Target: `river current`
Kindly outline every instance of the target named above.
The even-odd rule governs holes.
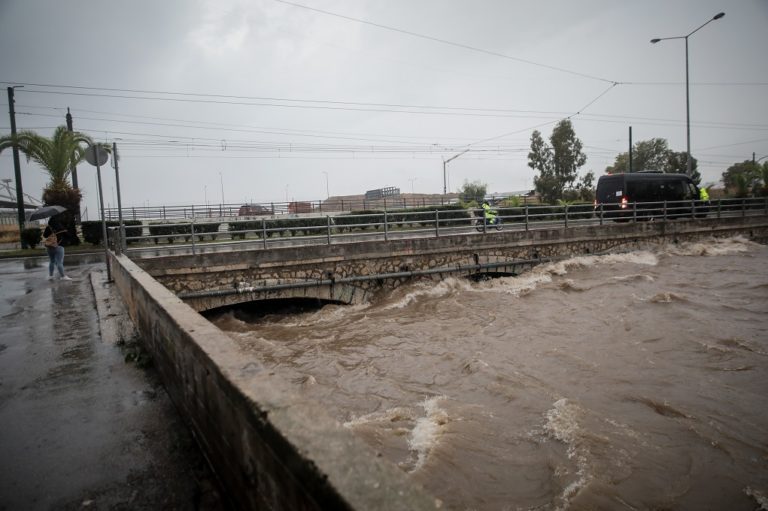
[[[333,417],[394,463],[450,509],[468,510],[715,509],[740,510],[768,509],[768,247],[735,238],[609,255],[581,257],[539,266],[523,275],[476,282],[457,278],[403,286],[372,303],[356,306],[329,305],[314,311],[262,314],[240,310],[220,314],[211,320],[235,339],[243,351],[284,375],[305,396],[323,404]]]

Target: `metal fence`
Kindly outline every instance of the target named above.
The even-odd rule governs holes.
[[[696,201],[633,203],[614,209],[586,204],[557,206],[523,206],[511,208],[500,208],[497,212],[498,223],[490,223],[484,219],[483,210],[457,208],[413,211],[373,212],[364,214],[289,218],[263,218],[256,220],[233,220],[226,222],[209,222],[205,221],[149,223],[124,227],[123,236],[116,227],[110,229],[111,241],[116,250],[138,255],[145,253],[161,255],[179,251],[191,253],[258,247],[265,249],[282,246],[338,243],[354,241],[385,240],[412,237],[435,237],[458,234],[494,232],[498,230],[519,230],[565,228],[580,225],[601,225],[607,222],[677,221],[683,219],[697,219],[748,216],[768,216],[768,198],[725,199],[708,202]]]
[[[161,220],[240,217],[247,216],[277,216],[295,214],[314,214],[318,215],[356,211],[408,209],[457,204],[460,199],[455,196],[435,196],[413,197],[405,196],[374,199],[356,198],[351,199],[333,198],[326,200],[258,203],[218,204],[159,206],[122,207],[122,217],[127,220]],[[119,210],[116,208],[105,208],[105,220],[119,220]],[[536,198],[520,196],[516,198],[523,204],[539,204]],[[497,201],[508,197],[496,197]]]

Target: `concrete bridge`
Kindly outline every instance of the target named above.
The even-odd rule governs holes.
[[[545,260],[636,248],[642,245],[663,243],[740,233],[748,237],[758,236],[763,217],[748,217],[684,221],[597,225],[530,231],[507,231],[381,241],[367,241],[343,244],[300,246],[142,259],[136,262],[149,274],[198,312],[249,302],[274,299],[307,298],[346,304],[365,302],[381,289],[391,289],[415,279],[440,279],[446,276],[475,277],[487,275],[515,275]]]
[[[197,312],[250,301],[280,298],[313,298],[344,303],[363,301],[378,291],[418,279],[498,273],[513,274],[547,259],[634,249],[660,244],[738,235],[760,242],[768,242],[768,216],[753,217],[617,224],[530,231],[515,231],[316,246],[290,247],[132,260],[124,255],[109,254],[114,281],[173,400],[194,431],[202,449],[235,507],[245,509],[293,509],[417,510],[442,509],[442,503],[409,480],[403,471],[383,460],[364,443],[326,414],[321,404],[307,400],[296,385],[264,367],[259,360],[242,352],[237,344]]]

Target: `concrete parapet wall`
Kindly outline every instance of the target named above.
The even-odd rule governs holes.
[[[243,357],[234,342],[126,257],[110,254],[113,278],[171,397],[189,423],[233,504],[240,509],[298,510],[343,509],[368,510],[435,510],[441,503],[409,482],[406,475],[395,466],[383,460],[364,443],[329,417],[320,405],[305,400],[275,373],[267,370],[250,357]]]

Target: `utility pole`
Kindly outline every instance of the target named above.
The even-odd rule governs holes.
[[[23,249],[28,249],[27,245],[22,233],[25,222],[25,216],[21,175],[20,166],[18,146],[15,140],[14,141],[12,149],[14,169],[16,184],[16,188],[18,215],[19,232],[21,247]],[[14,87],[7,87],[11,132],[12,137],[16,138],[16,128],[14,102]]]
[[[71,169],[72,179],[73,188],[79,188],[78,183],[77,171],[74,159],[72,159],[70,165]],[[73,133],[73,120],[70,111],[69,107],[67,107],[66,122],[68,131]]]

